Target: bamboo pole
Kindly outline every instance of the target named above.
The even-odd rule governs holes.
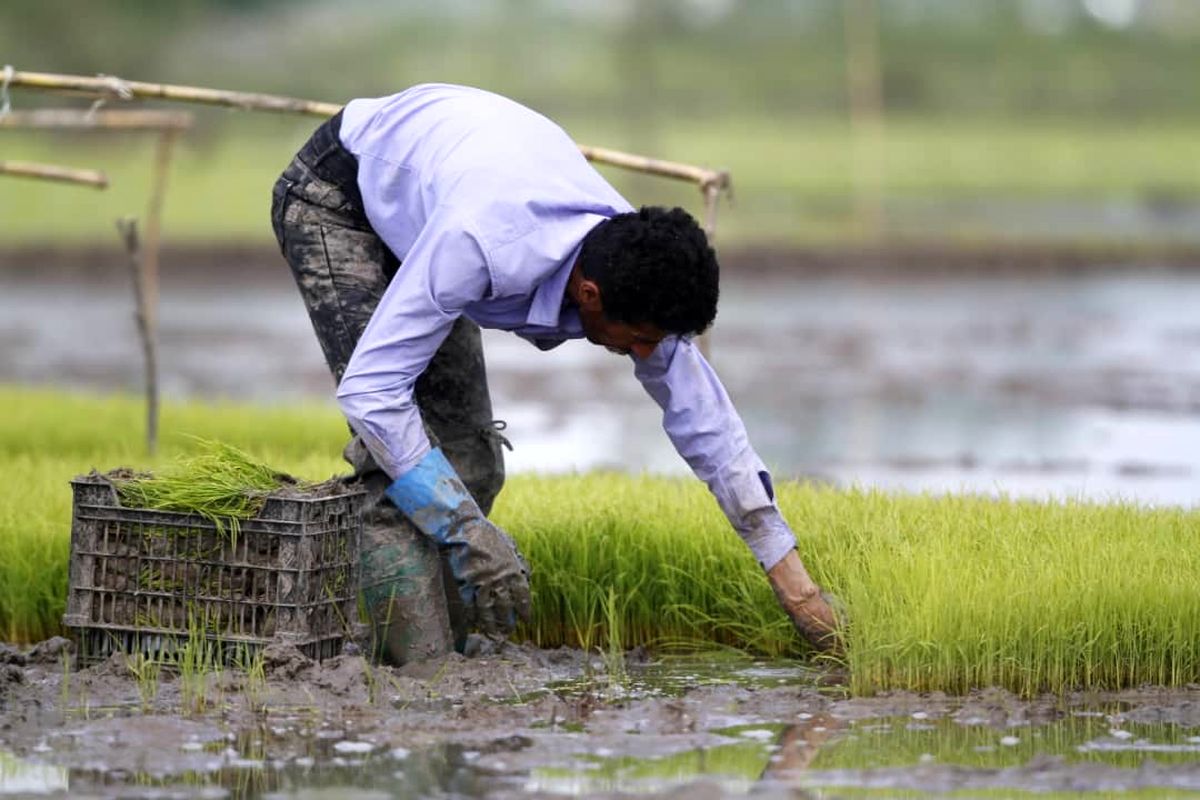
[[[162,209],[165,197],[170,163],[175,142],[180,133],[179,129],[170,128],[160,131],[157,141],[152,171],[151,190],[147,209],[144,254],[142,261],[143,287],[145,293],[148,325],[153,335],[157,330],[157,314],[159,294],[159,261]]]
[[[93,77],[19,71],[13,71],[7,85],[53,91],[82,92],[91,96],[117,100],[158,99],[281,113],[294,113],[328,118],[342,109],[342,105],[267,94],[238,92],[177,85],[129,81],[112,76]],[[730,179],[727,172],[645,157],[605,148],[578,145],[587,160],[637,171],[692,182],[702,186],[715,185],[720,189],[726,188]]]
[[[188,112],[147,110],[106,110],[88,111],[73,109],[38,109],[30,111],[11,111],[0,116],[0,128],[21,129],[60,129],[142,131],[159,131],[167,129],[182,130],[190,128],[193,123],[193,115]]]
[[[108,99],[125,100],[145,98],[188,102],[252,110],[302,114],[325,117],[331,116],[341,109],[341,105],[266,94],[240,92],[167,84],[129,81],[113,76],[92,77],[20,71],[13,71],[8,82],[9,86],[60,91],[79,92]]]
[[[0,174],[77,184],[105,190],[109,184],[105,173],[98,170],[69,168],[61,166],[19,161],[0,161]]]
[[[148,454],[153,455],[156,451],[158,431],[159,401],[155,329],[151,317],[152,311],[146,291],[144,266],[141,262],[136,220],[130,216],[117,220],[116,225],[128,256],[135,303],[135,320],[142,346],[145,371],[146,421],[146,438]]]
[[[640,156],[606,148],[579,145],[580,150],[588,160],[664,177],[668,177],[696,183],[704,189],[711,185],[721,191],[729,186],[729,174],[725,171],[710,170],[692,165]]]

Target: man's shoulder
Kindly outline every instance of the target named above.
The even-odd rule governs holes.
[[[541,217],[536,214],[506,216],[507,225],[498,225],[500,215],[494,215],[475,225],[475,236],[484,252],[491,277],[494,297],[531,295],[545,281],[573,262],[583,240],[591,229],[611,215],[611,210],[599,207],[592,210],[563,210],[557,214]]]

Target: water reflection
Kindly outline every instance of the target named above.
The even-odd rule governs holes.
[[[826,789],[1002,789],[1021,792],[1062,788],[1089,791],[1149,788],[1200,789],[1200,727],[1162,723],[1137,723],[1123,717],[1118,707],[1075,708],[1048,722],[995,726],[981,718],[950,716],[946,710],[867,718],[839,716],[836,704],[828,710],[777,722],[757,721],[675,735],[637,733],[588,735],[586,731],[538,732],[469,745],[452,740],[414,749],[361,746],[353,739],[311,737],[297,750],[297,741],[270,735],[269,728],[253,728],[204,746],[209,766],[181,769],[166,761],[147,771],[110,770],[96,763],[68,769],[0,752],[0,794],[273,798],[347,797],[402,798],[434,796],[487,797],[527,792],[577,796],[671,792],[700,781],[724,796],[782,791],[791,796],[820,796]],[[67,756],[43,747],[38,757]]]
[[[530,792],[545,792],[578,796],[605,793],[648,793],[661,792],[702,779],[717,786],[726,794],[744,794],[754,786],[770,760],[772,746],[757,740],[690,750],[662,757],[648,758],[629,755],[605,757],[585,754],[569,765],[543,767],[533,770],[523,788]]]
[[[69,771],[64,768],[33,762],[19,758],[8,752],[0,751],[0,795],[45,794],[67,790]]]

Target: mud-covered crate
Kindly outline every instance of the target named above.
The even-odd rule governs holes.
[[[267,498],[256,518],[240,520],[236,528],[218,524],[200,515],[122,507],[112,482],[95,473],[72,480],[74,496],[68,598],[64,624],[76,637],[79,666],[100,662],[116,652],[171,655],[190,639],[202,639],[227,661],[252,654],[270,642],[281,641],[297,646],[310,657],[320,659],[340,653],[348,632],[357,620],[357,579],[362,493],[339,486],[309,495],[295,488]]]

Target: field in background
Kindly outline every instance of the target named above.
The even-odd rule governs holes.
[[[999,238],[1122,241],[1135,237],[1157,245],[1175,236],[1196,244],[1200,201],[1200,83],[1187,77],[1200,73],[1200,10],[1179,0],[1139,0],[1128,20],[1113,19],[1111,3],[1053,2],[963,3],[950,0],[881,0],[861,6],[836,0],[759,0],[753,3],[671,0],[649,3],[592,3],[575,0],[488,0],[391,4],[354,0],[336,4],[274,0],[195,0],[150,4],[95,0],[82,8],[65,0],[9,0],[5,14],[20,24],[0,25],[0,51],[17,70],[96,74],[337,101],[391,93],[420,82],[466,83],[512,96],[561,122],[578,141],[733,171],[736,203],[722,207],[719,234],[723,242],[844,243],[863,235],[854,214],[856,173],[876,175],[891,224],[883,235],[991,242]],[[317,121],[218,111],[205,114],[180,151],[166,204],[166,242],[271,241],[266,208],[271,183]],[[2,130],[2,156],[106,169],[115,183],[108,193],[8,178],[0,180],[0,249],[30,243],[116,243],[111,220],[146,208],[151,137],[57,137]],[[866,74],[877,88],[884,125],[878,153],[852,130],[847,78]],[[695,188],[608,171],[631,202],[680,204],[700,210]],[[880,21],[867,51],[848,44],[845,11],[876,6]],[[84,101],[16,89],[11,98],[17,110]]]
[[[885,201],[899,219],[891,233],[904,236],[903,216],[906,206],[934,203],[945,223],[935,227],[936,238],[955,240],[1046,238],[1045,225],[1034,235],[961,210],[980,201],[1061,203],[1100,215],[1106,201],[1170,213],[1176,207],[1187,209],[1200,192],[1200,120],[1149,121],[1021,120],[911,117],[889,120],[883,153]],[[718,229],[720,242],[835,243],[855,240],[852,147],[847,125],[836,117],[796,115],[782,117],[673,118],[659,122],[650,155],[732,170],[735,200],[721,204]],[[274,179],[320,120],[270,117],[233,112],[202,115],[200,128],[186,135],[172,168],[164,218],[164,239],[170,243],[270,243],[269,198]],[[145,213],[153,148],[152,135],[52,135],[0,130],[5,158],[104,169],[113,183],[107,192],[6,176],[0,186],[5,211],[0,217],[0,246],[100,244],[118,246],[112,221],[123,215]],[[632,203],[680,204],[701,215],[699,192],[687,184],[602,168]],[[598,116],[560,120],[578,142],[606,146],[622,146],[622,126]],[[1086,236],[1092,242],[1126,242],[1128,233],[1099,227]],[[1073,232],[1065,229],[1051,238],[1070,241]]]
[[[899,496],[788,483],[780,487],[780,505],[799,535],[801,551],[816,577],[845,600],[853,620],[849,665],[855,691],[867,693],[893,688],[961,691],[994,683],[1026,694],[1075,686],[1110,687],[1195,682],[1200,676],[1200,601],[1193,586],[1200,562],[1194,543],[1200,512],[1143,509],[1130,505],[1055,504],[954,496]],[[599,473],[564,477],[514,476],[499,501],[493,518],[517,537],[533,568],[534,619],[522,633],[543,645],[721,644],[764,655],[794,654],[798,645],[757,566],[698,481]],[[7,476],[0,486],[0,636],[9,641],[29,641],[57,632],[65,595],[70,519],[69,478],[90,469],[161,464],[140,454],[140,403],[130,398],[0,388],[0,474]],[[188,433],[229,442],[280,468],[317,479],[341,470],[337,457],[346,430],[333,409],[169,404],[164,414],[164,459],[190,448]]]

